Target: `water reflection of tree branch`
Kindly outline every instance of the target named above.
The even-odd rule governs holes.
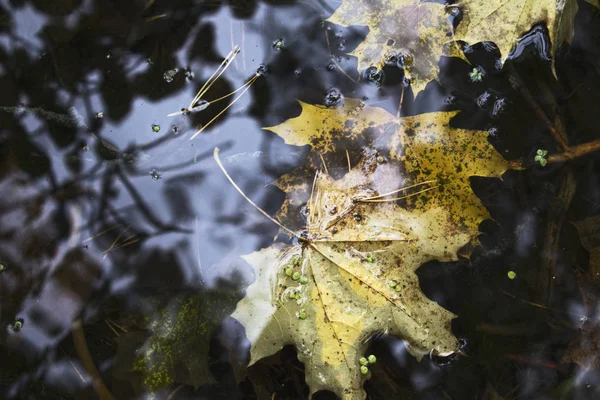
[[[176,231],[184,233],[193,233],[192,230],[182,228],[172,225],[162,223],[154,214],[151,210],[146,204],[141,196],[127,177],[123,172],[122,168],[117,168],[116,171],[122,183],[138,206],[139,209],[149,222],[159,229],[167,231]]]

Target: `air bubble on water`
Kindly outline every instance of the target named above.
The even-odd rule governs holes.
[[[298,77],[301,75],[302,71],[300,68],[296,68],[298,69],[295,69],[294,74],[297,78]]]
[[[327,67],[326,67],[328,71],[333,71],[335,68],[335,64],[332,62],[328,64]]]
[[[446,10],[446,13],[454,17],[458,16],[461,12],[460,7],[456,6],[447,6],[445,10]]]
[[[186,69],[185,72],[185,78],[189,80],[192,80],[194,78],[194,74],[193,73],[190,69]]]
[[[457,101],[457,97],[455,95],[451,94],[447,96],[445,100],[445,103],[449,105],[455,104]]]
[[[344,40],[342,40],[338,45],[338,49],[342,51],[344,50],[346,45],[346,41]]]
[[[112,55],[109,51],[106,55],[106,59],[111,59]]]
[[[101,119],[104,117],[104,113],[102,112],[97,112],[96,114],[96,118]]]
[[[177,68],[173,68],[164,72],[163,77],[163,78],[167,83],[171,83],[174,79],[178,72],[178,70]]]
[[[341,92],[336,88],[332,88],[330,89],[329,89],[324,98],[324,102],[327,107],[332,107],[340,105],[343,101],[343,96]]]
[[[173,134],[177,135],[179,132],[179,128],[177,126],[173,126],[172,129]]]
[[[152,169],[149,173],[152,179],[157,181],[162,178],[162,174],[157,170],[156,169]]]
[[[402,79],[402,83],[404,87],[409,87],[411,83],[411,79],[409,77],[405,76]]]

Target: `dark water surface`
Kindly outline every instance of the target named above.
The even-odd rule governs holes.
[[[175,380],[154,397],[163,399],[306,399],[303,367],[291,346],[247,369],[249,345],[242,326],[229,316],[253,279],[252,269],[238,257],[270,245],[278,228],[258,213],[229,184],[212,157],[213,147],[220,147],[223,164],[245,193],[271,215],[278,211],[284,195],[272,184],[278,177],[302,164],[308,149],[285,145],[282,139],[261,127],[276,125],[301,112],[297,100],[326,105],[337,92],[396,113],[403,88],[402,71],[388,65],[381,75],[356,74],[357,59],[345,55],[365,39],[366,27],[343,28],[323,22],[339,5],[337,1],[314,0],[292,1],[0,0],[0,263],[0,397],[8,399],[94,399],[105,387],[115,399],[145,399],[140,373],[130,371],[136,350],[149,345],[149,320],[167,327],[185,302],[198,311],[196,322],[204,333],[203,340],[189,343],[174,356]],[[495,220],[481,223],[482,243],[470,259],[452,263],[428,263],[418,271],[423,292],[457,315],[452,331],[464,342],[464,355],[447,360],[429,356],[417,363],[399,339],[383,336],[373,339],[370,350],[379,360],[364,388],[371,399],[599,399],[599,372],[560,362],[570,342],[580,338],[583,316],[598,324],[600,313],[585,309],[576,276],[588,269],[589,257],[571,223],[600,213],[600,171],[597,154],[570,164],[508,172],[502,180],[472,178],[473,187]],[[491,131],[490,141],[506,159],[531,158],[536,148],[557,149],[548,130],[510,80],[510,72],[495,70],[495,49],[477,43],[468,58],[487,72],[483,83],[472,83],[468,76],[473,67],[460,60],[441,59],[440,83],[432,82],[416,98],[406,89],[403,101],[403,115],[450,109],[462,110],[453,125]],[[562,115],[571,145],[600,138],[600,12],[581,0],[573,44],[563,46],[557,55],[557,81],[544,57],[544,33],[531,32],[509,63],[547,115]],[[242,50],[205,96],[206,101],[222,97],[262,72],[248,91],[193,141],[188,139],[236,97],[231,97],[194,114],[166,117],[186,106],[236,44]],[[556,274],[547,308],[541,308],[537,297],[548,223],[567,216],[558,243]],[[565,210],[556,196],[568,174],[576,184],[575,194]],[[190,376],[185,359],[209,360],[206,368]],[[330,393],[317,393],[319,399],[336,398]],[[517,272],[517,279],[506,278],[509,270]],[[90,372],[90,359],[99,373]]]

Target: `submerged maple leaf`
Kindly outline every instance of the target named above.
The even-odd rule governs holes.
[[[369,33],[365,39],[351,54],[358,58],[358,70],[363,71],[370,67],[380,68],[391,59],[396,59],[409,78],[415,95],[430,81],[436,79],[439,71],[438,60],[443,55],[467,58],[453,41],[462,41],[472,44],[480,42],[493,42],[499,47],[503,62],[519,39],[536,24],[543,23],[548,27],[551,42],[549,52],[552,56],[560,44],[572,41],[575,16],[578,10],[578,0],[461,0],[451,5],[415,0],[343,0],[341,5],[327,21],[344,26],[360,25],[369,27]],[[455,30],[448,19],[448,15],[461,12],[462,18]],[[584,0],[596,7],[600,6],[598,0]]]
[[[175,383],[191,385],[195,388],[205,384],[211,384],[216,382],[209,368],[209,358],[210,342],[223,317],[231,312],[237,296],[237,289],[224,281],[218,289],[196,293],[192,295],[183,294],[175,297],[166,305],[159,304],[158,299],[149,299],[143,300],[155,310],[150,316],[130,315],[126,318],[128,329],[123,329],[124,333],[118,339],[119,346],[116,366],[114,371],[115,379],[129,379],[137,393],[146,393],[148,399],[154,398],[160,391],[168,388]]]
[[[573,223],[577,230],[583,247],[590,252],[589,266],[586,272],[578,272],[577,277],[579,287],[583,297],[584,310],[586,315],[580,319],[580,335],[570,343],[568,348],[562,358],[562,362],[572,362],[578,364],[583,370],[600,370],[600,245],[600,216],[596,215]]]
[[[345,399],[365,399],[362,376],[368,376],[368,368],[361,368],[360,360],[372,335],[383,332],[403,338],[410,352],[419,358],[426,353],[448,355],[458,350],[457,340],[451,333],[450,324],[454,315],[426,297],[421,291],[415,270],[430,260],[448,261],[457,260],[459,249],[476,240],[478,224],[489,215],[469,187],[468,178],[473,175],[499,177],[507,168],[507,163],[487,141],[487,132],[450,128],[449,121],[457,112],[430,113],[413,117],[397,118],[383,110],[362,105],[358,100],[346,99],[345,106],[331,109],[302,103],[303,114],[276,127],[267,128],[282,136],[288,144],[300,145],[311,144],[315,152],[331,153],[348,140],[368,147],[360,161],[336,180],[328,172],[318,171],[308,186],[288,174],[278,185],[289,194],[283,209],[293,214],[301,202],[306,202],[307,216],[304,231],[296,233],[287,227],[281,227],[298,238],[296,245],[278,244],[243,257],[255,270],[255,282],[248,288],[246,297],[239,302],[233,316],[243,324],[251,344],[251,364],[278,351],[285,345],[294,344],[306,369],[306,380],[312,394],[320,390],[330,390]]]
[[[397,59],[399,64],[403,66],[405,73],[409,78],[415,95],[424,88],[429,81],[436,79],[439,71],[438,60],[453,28],[448,20],[442,4],[434,3],[420,3],[414,0],[401,0],[397,1],[387,0],[345,0],[327,21],[343,26],[360,25],[369,26],[369,33],[365,39],[351,54],[358,58],[358,69],[362,71],[372,66],[379,69],[391,58]]]

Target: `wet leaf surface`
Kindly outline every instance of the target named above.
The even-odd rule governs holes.
[[[245,299],[240,302],[233,316],[241,322],[251,343],[251,363],[273,354],[287,344],[295,344],[300,361],[305,364],[306,380],[312,392],[331,390],[344,399],[364,399],[359,358],[363,357],[370,336],[384,332],[400,337],[408,343],[409,351],[419,359],[425,354],[450,355],[458,350],[458,342],[451,332],[450,323],[454,316],[422,294],[415,271],[427,261],[457,261],[460,249],[477,242],[478,224],[489,215],[469,187],[470,176],[500,177],[509,166],[487,141],[487,132],[450,128],[450,120],[456,113],[432,113],[411,117],[397,118],[383,110],[365,105],[354,99],[346,99],[344,106],[332,108],[302,104],[301,115],[269,129],[281,136],[291,145],[312,145],[313,151],[328,155],[344,140],[371,144],[374,148],[365,152],[358,163],[354,165],[339,179],[331,178],[324,163],[314,175],[304,175],[304,185],[298,185],[299,177],[284,177],[277,185],[289,195],[279,215],[282,221],[292,221],[284,215],[299,207],[298,201],[306,202],[307,223],[297,245],[275,245],[244,257],[255,270],[256,280],[249,288]],[[382,145],[381,155],[375,148]]]

